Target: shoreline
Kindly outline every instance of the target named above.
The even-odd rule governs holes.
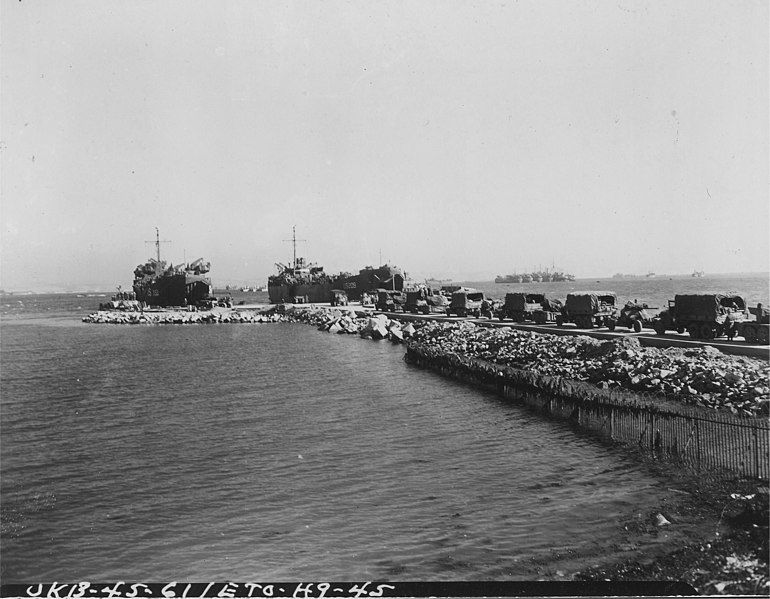
[[[605,559],[605,565],[578,568],[563,579],[590,581],[631,581],[645,580],[686,582],[702,593],[742,593],[767,594],[770,590],[768,574],[768,520],[767,515],[768,497],[767,482],[737,478],[715,482],[707,477],[696,476],[678,469],[670,462],[652,460],[642,453],[641,458],[662,478],[676,478],[685,498],[671,512],[672,504],[664,498],[658,509],[625,524],[632,544],[651,534],[656,535],[666,527],[676,528],[680,522],[687,521],[694,527],[681,538],[654,551],[654,555],[630,555],[620,547],[617,554]],[[316,326],[320,330],[330,330],[335,320],[323,311],[297,310],[295,321]],[[422,326],[410,319],[407,326],[418,324],[408,348],[420,337]],[[703,534],[703,530],[713,530],[713,534]],[[350,332],[342,328],[337,333]],[[661,515],[665,524],[659,524]]]

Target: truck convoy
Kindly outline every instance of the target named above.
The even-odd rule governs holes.
[[[486,297],[483,292],[473,288],[461,287],[454,290],[449,301],[444,290],[432,290],[428,288],[409,289],[405,292],[387,289],[378,289],[376,309],[388,312],[400,311],[425,314],[445,312],[447,316],[510,319],[517,323],[530,322],[541,324],[555,322],[559,327],[570,321],[585,329],[605,326],[612,332],[618,327],[625,327],[639,333],[645,328],[653,328],[658,335],[663,335],[670,331],[687,332],[692,339],[711,340],[724,335],[729,340],[741,336],[749,343],[770,344],[770,311],[761,304],[748,308],[743,298],[736,294],[677,294],[664,310],[644,303],[628,302],[619,310],[616,293],[608,291],[578,292],[569,293],[564,303],[544,294],[516,292],[508,293],[502,305]],[[334,290],[332,301],[342,305],[344,290]]]

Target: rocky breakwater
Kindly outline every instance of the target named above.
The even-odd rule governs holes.
[[[314,326],[319,330],[335,334],[357,334],[364,338],[375,339],[388,339],[396,343],[402,342],[409,338],[415,333],[416,329],[412,323],[403,324],[397,320],[391,319],[383,314],[373,316],[367,311],[340,310],[335,308],[320,307],[302,308],[294,307],[286,310],[284,314],[279,316],[281,321],[302,323]]]
[[[90,314],[82,319],[83,322],[95,324],[199,324],[222,323],[254,323],[275,322],[281,320],[281,317],[273,312],[259,312],[251,310],[215,309],[208,311],[166,310],[158,311],[101,311]]]
[[[416,330],[409,348],[423,356],[438,358],[460,357],[506,367],[543,379],[580,381],[603,389],[621,389],[667,400],[750,416],[767,415],[770,411],[770,367],[767,362],[758,359],[724,355],[712,346],[694,349],[641,347],[637,339],[627,337],[605,342],[584,336],[558,336],[506,328],[479,327],[469,323],[445,323],[433,321]]]

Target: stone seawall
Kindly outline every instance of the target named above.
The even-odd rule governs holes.
[[[483,388],[515,402],[535,409],[549,417],[571,421],[580,428],[606,440],[627,445],[656,459],[665,460],[710,478],[767,480],[770,475],[770,427],[765,419],[740,416],[712,410],[699,406],[691,406],[623,389],[604,389],[588,383],[490,363],[485,361],[445,351],[417,342],[408,342],[405,361],[416,366],[432,370],[444,376]]]

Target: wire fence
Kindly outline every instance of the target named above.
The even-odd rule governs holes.
[[[512,400],[534,408],[551,417],[570,420],[580,427],[605,439],[635,447],[656,459],[666,460],[704,476],[729,479],[738,477],[767,480],[770,476],[770,424],[767,419],[748,417],[680,404],[654,396],[622,389],[600,389],[587,383],[540,375],[455,354],[442,353],[433,348],[409,345],[405,358],[407,362],[440,372],[444,375],[484,387]]]

